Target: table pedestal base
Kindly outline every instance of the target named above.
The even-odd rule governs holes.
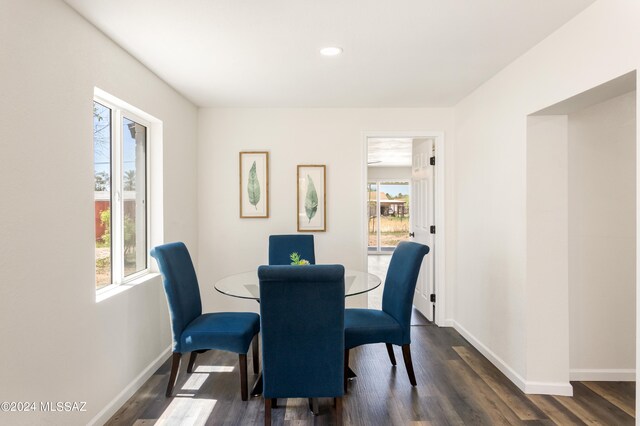
[[[262,372],[261,372],[258,377],[251,391],[251,396],[255,397],[260,396],[262,395],[263,391],[263,379]]]
[[[349,367],[347,367],[347,380],[352,381],[350,380],[354,380],[357,376],[357,374]]]

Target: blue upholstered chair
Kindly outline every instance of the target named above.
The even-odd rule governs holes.
[[[314,239],[313,235],[271,235],[269,238],[269,265],[291,265],[290,254],[296,251],[302,259],[308,260],[310,264],[315,264]]]
[[[156,259],[163,278],[163,283],[170,311],[173,337],[173,347],[172,366],[166,396],[171,396],[179,368],[182,353],[191,352],[187,372],[191,373],[198,353],[211,349],[223,350],[238,353],[241,379],[241,394],[243,402],[248,399],[247,375],[247,352],[253,339],[253,366],[255,374],[259,371],[258,358],[259,345],[257,335],[260,329],[260,320],[258,314],[243,312],[238,313],[228,312],[202,314],[201,300],[197,278],[188,250],[182,242],[175,242],[155,247],[150,254]]]
[[[344,267],[340,265],[324,265],[290,266],[259,266],[261,324],[263,353],[263,394],[265,402],[265,424],[270,425],[272,403],[281,398],[314,398],[334,397],[338,424],[342,423],[343,373],[345,292],[344,281]]]
[[[386,278],[382,302],[382,310],[362,309],[346,309],[345,314],[345,373],[344,390],[347,391],[347,383],[346,376],[348,368],[349,350],[360,345],[375,343],[385,343],[392,365],[396,365],[395,358],[392,345],[402,346],[403,357],[411,385],[416,387],[416,381],[411,359],[410,346],[410,325],[413,299],[417,279],[424,256],[430,251],[428,246],[412,242],[401,242],[395,250],[392,256]]]

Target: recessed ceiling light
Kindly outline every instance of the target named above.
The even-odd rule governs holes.
[[[324,56],[335,56],[340,55],[343,51],[343,49],[339,47],[325,47],[321,49],[320,48],[320,53]]]

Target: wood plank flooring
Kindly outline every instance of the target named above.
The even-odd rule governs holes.
[[[540,395],[525,395],[452,328],[439,328],[414,314],[412,333],[412,354],[418,387],[410,386],[399,347],[394,348],[398,366],[391,367],[384,344],[364,346],[351,351],[351,366],[359,376],[349,384],[349,391],[344,400],[344,424],[349,425],[494,425],[630,425],[635,424],[635,382],[573,382],[574,398]],[[186,375],[186,361],[181,367],[173,398],[164,398],[169,371],[169,359],[109,421],[108,425],[150,425],[154,424],[177,425],[263,425],[263,399],[255,396],[246,402],[241,401],[237,360],[237,354],[215,351],[199,355],[193,375]],[[306,399],[278,400],[278,408],[272,410],[273,425],[335,425],[335,411],[331,399],[320,399],[320,415],[312,416]],[[249,374],[250,382],[257,376]]]

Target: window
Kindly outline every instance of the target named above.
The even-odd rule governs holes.
[[[100,99],[95,99],[93,105],[94,183],[95,246],[96,291],[113,284],[120,284],[134,279],[147,272],[148,258],[147,168],[147,145],[149,124],[132,113]]]

